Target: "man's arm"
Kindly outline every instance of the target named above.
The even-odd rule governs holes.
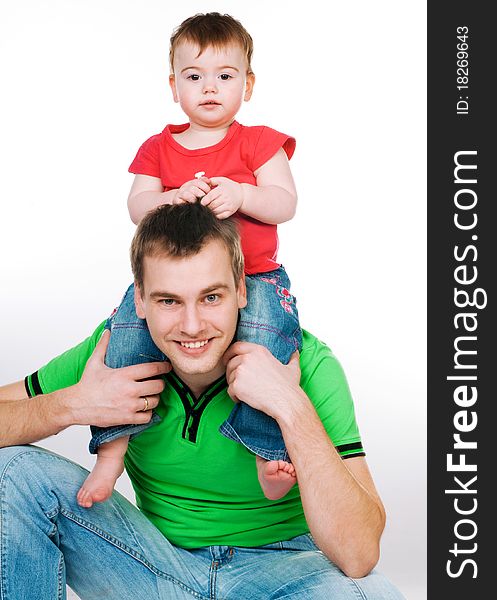
[[[379,559],[379,542],[385,523],[385,511],[376,490],[364,457],[342,459],[334,447],[309,399],[302,390],[297,390],[288,400],[287,410],[277,418],[288,450],[296,470],[303,507],[310,530],[316,542],[323,552],[350,577],[362,577],[370,572]]]
[[[282,365],[264,347],[244,342],[238,342],[229,348],[226,354],[228,389],[231,396],[267,413],[278,421],[290,456],[296,471],[304,511],[311,533],[321,550],[350,577],[363,577],[375,566],[379,557],[379,543],[385,522],[385,513],[364,458],[359,457],[343,460],[334,447],[311,402],[299,385],[300,372],[297,354],[288,365]]]
[[[29,398],[23,382],[6,385],[0,388],[0,447],[36,442],[57,433],[71,425],[87,425],[110,426],[124,423],[137,424],[150,422],[151,410],[157,406],[160,392],[165,388],[162,379],[141,380],[148,378],[159,377],[170,370],[171,366],[167,363],[149,363],[117,369],[111,369],[105,366],[104,359],[110,332],[105,331],[87,363],[83,374],[79,382],[69,387],[46,394]],[[143,397],[147,397],[149,410],[142,413],[144,405]]]

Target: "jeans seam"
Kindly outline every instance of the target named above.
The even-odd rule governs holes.
[[[348,580],[352,583],[354,587],[354,591],[357,592],[357,597],[361,600],[367,600],[367,598],[360,587],[357,583],[353,578],[348,577]]]
[[[367,600],[367,597],[356,581],[356,580],[348,576],[344,576],[348,582],[349,581],[352,585],[354,593],[356,594],[358,599],[363,600]],[[323,555],[328,562],[333,565],[335,564],[320,550],[316,544],[314,538],[310,532],[306,535],[308,535],[316,547],[316,551]]]
[[[240,437],[228,422],[224,422],[219,429],[221,433],[222,433],[234,441],[240,443],[248,449],[256,454],[263,453],[263,455],[271,457],[266,460],[281,460],[288,461],[289,457],[288,453],[286,449],[278,450],[269,450],[255,446],[248,446]]]
[[[139,323],[127,322],[118,323],[112,322],[112,329],[134,329],[145,330],[148,328],[142,324]]]
[[[273,590],[271,594],[270,599],[274,599],[285,598],[286,594],[285,596],[279,596],[277,595],[279,591],[285,587],[288,583],[288,581],[284,583],[281,586],[275,590]],[[308,572],[297,579],[296,580],[292,580],[292,584],[297,582],[300,580],[304,580],[308,578],[309,574]],[[324,569],[319,569],[321,570],[316,570],[311,573],[314,575],[324,573],[324,574],[328,573],[328,570]]]
[[[209,574],[209,600],[215,600],[216,596],[215,591],[216,591],[217,569],[219,564],[217,560],[212,561]]]
[[[4,466],[3,470],[0,474],[0,555],[1,553],[0,560],[2,577],[0,583],[0,599],[6,598],[6,591],[5,587],[6,581],[6,560],[4,552],[6,537],[3,525],[6,521],[3,517],[4,513],[4,491],[6,476],[8,471],[13,464],[19,460],[26,454],[37,452],[38,450],[31,447],[27,446],[25,450],[21,451],[10,458],[8,462]]]
[[[64,596],[64,582],[63,578],[64,564],[64,557],[61,551],[61,555],[59,560],[58,575],[58,596],[59,600],[61,600]]]
[[[119,433],[119,437],[123,437],[126,435],[136,435],[146,430],[150,427],[156,424],[155,416],[158,416],[154,409],[151,420],[147,423],[141,424],[126,424],[103,428],[102,431],[93,436],[90,442],[89,447],[91,454],[96,454],[99,446],[106,442],[109,435],[113,435]],[[135,428],[140,430],[135,432]],[[117,439],[116,437],[111,439]]]
[[[290,338],[285,335],[278,329],[269,325],[261,323],[240,320],[237,329],[244,327],[248,329],[257,329],[267,331],[272,333],[278,336],[282,339],[287,343],[293,345],[294,349],[299,349],[294,339]],[[294,333],[300,329],[298,325],[295,329]]]
[[[151,563],[141,554],[137,552],[116,538],[107,533],[91,523],[82,519],[77,515],[61,507],[60,514],[103,539],[130,556],[142,564],[156,575],[173,583],[188,593],[201,600],[210,600],[171,575],[160,570]]]

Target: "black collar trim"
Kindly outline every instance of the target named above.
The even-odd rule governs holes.
[[[174,373],[170,372],[165,377],[181,399],[185,413],[185,420],[182,431],[182,438],[192,442],[196,444],[198,430],[201,417],[205,409],[212,399],[216,397],[221,391],[227,387],[227,382],[224,374],[215,380],[197,399],[189,387]]]

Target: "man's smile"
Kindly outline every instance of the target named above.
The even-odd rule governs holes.
[[[190,348],[199,348],[203,346],[208,343],[209,340],[204,340],[200,341],[184,342],[180,342],[180,343],[183,347]]]
[[[211,347],[211,343],[214,338],[207,338],[209,339],[196,340],[192,340],[186,341],[178,340],[174,341],[179,348],[182,354],[187,356],[194,357],[200,356],[209,351]]]

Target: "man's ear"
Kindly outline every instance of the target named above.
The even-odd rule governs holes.
[[[245,280],[245,276],[243,274],[239,281],[237,289],[238,308],[244,308],[247,304],[247,296]]]
[[[135,308],[137,316],[141,319],[146,319],[145,315],[144,306],[142,295],[142,290],[140,286],[135,282],[134,292],[134,296]]]
[[[179,99],[177,93],[175,78],[175,74],[170,74],[169,77],[169,83],[173,96],[174,102],[178,103]]]
[[[255,83],[255,74],[253,73],[249,73],[246,77],[246,86],[245,90],[244,101],[249,101],[251,97]]]

